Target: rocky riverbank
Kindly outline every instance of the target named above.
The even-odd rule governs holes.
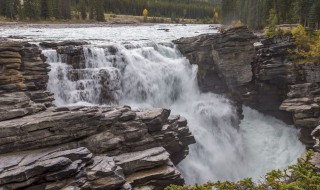
[[[276,39],[262,40],[258,46],[254,46],[254,42],[259,42],[258,38],[247,27],[243,26],[229,29],[218,34],[207,34],[189,38],[184,38],[174,41],[183,55],[187,56],[192,64],[197,64],[199,68],[198,81],[202,91],[210,91],[215,93],[227,95],[237,103],[239,110],[242,104],[249,106],[266,114],[274,116],[301,129],[301,141],[310,146],[313,146],[317,137],[312,137],[311,133],[319,124],[320,104],[319,83],[320,85],[319,68],[320,63],[315,62],[295,63],[292,59],[289,52],[295,48],[294,41],[289,37],[280,38]],[[318,134],[315,130],[312,134]]]
[[[120,189],[162,189],[169,184],[183,184],[184,180],[175,166],[188,155],[188,145],[195,143],[195,139],[189,131],[186,118],[170,115],[170,110],[162,109],[155,109],[144,111],[133,111],[129,106],[113,107],[54,107],[52,93],[45,91],[48,80],[49,65],[45,63],[45,58],[37,46],[26,43],[0,40],[0,115],[0,189]]]

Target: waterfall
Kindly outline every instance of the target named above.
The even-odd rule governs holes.
[[[257,179],[272,169],[283,168],[294,162],[304,151],[304,147],[299,140],[299,132],[295,129],[274,118],[263,115],[249,108],[244,108],[245,117],[238,130],[234,125],[237,116],[234,109],[228,100],[221,96],[210,93],[200,93],[197,84],[197,66],[191,65],[187,59],[181,55],[177,49],[171,44],[147,43],[138,45],[114,43],[104,47],[94,46],[84,47],[84,67],[76,69],[62,61],[61,57],[53,50],[43,50],[51,67],[48,89],[55,93],[55,103],[59,106],[66,105],[121,104],[129,105],[136,109],[146,109],[154,107],[170,108],[173,114],[180,114],[188,119],[189,125],[197,141],[195,145],[191,146],[189,155],[179,166],[188,184],[203,183],[209,180],[237,180],[247,177],[253,177]],[[78,77],[71,77],[76,73]],[[112,101],[106,100],[111,97]]]

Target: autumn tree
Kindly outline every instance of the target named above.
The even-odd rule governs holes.
[[[147,19],[149,12],[147,9],[144,9],[142,15],[143,13],[144,21],[145,22],[147,22]]]

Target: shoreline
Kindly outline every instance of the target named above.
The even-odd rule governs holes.
[[[61,22],[53,23],[47,23],[27,22],[0,22],[0,31],[3,27],[3,29],[8,28],[17,28],[17,27],[21,28],[25,27],[26,28],[43,28],[44,26],[50,28],[76,28],[97,27],[116,27],[133,26],[131,27],[140,26],[145,26],[164,25],[186,25],[184,26],[191,25],[205,25],[203,24],[196,24],[192,23],[188,24],[184,23],[106,23],[102,22],[86,23],[82,22],[78,23],[65,23]],[[217,24],[206,24],[209,25],[219,25]]]

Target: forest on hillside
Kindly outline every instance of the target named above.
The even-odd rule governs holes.
[[[239,20],[244,23],[255,29],[260,29],[265,27],[268,23],[273,22],[276,24],[292,24],[301,23],[304,27],[319,28],[320,26],[320,0],[222,0],[221,10],[221,22],[226,24],[230,23],[235,20]]]
[[[10,20],[47,20],[58,19],[67,20],[71,19],[88,20],[86,19],[101,21],[105,21],[104,13],[142,16],[144,8],[148,10],[148,16],[153,17],[183,18],[204,19],[210,19],[215,23],[219,22],[225,24],[229,24],[235,21],[240,21],[254,29],[261,29],[267,26],[271,21],[276,24],[294,24],[299,23],[306,27],[319,28],[320,24],[320,0],[0,0],[0,16]]]
[[[0,0],[0,16],[2,16],[12,20],[27,20],[54,19],[63,19],[65,20],[73,18],[78,19],[95,19],[99,21],[104,21],[103,13],[123,14],[141,16],[144,9],[148,9],[149,16],[176,18],[195,18],[193,19],[209,18],[213,17],[215,7],[214,4],[208,1],[198,0],[22,0]]]

